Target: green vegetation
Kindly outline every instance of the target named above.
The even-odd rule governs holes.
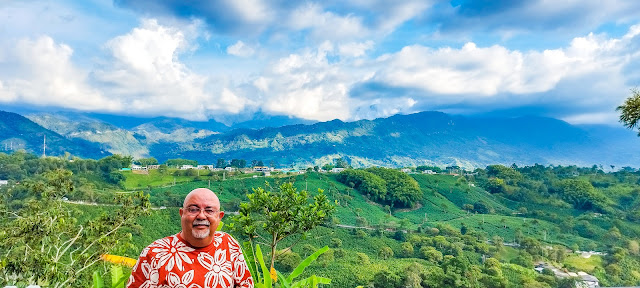
[[[283,273],[296,270],[304,259],[325,246],[331,247],[305,266],[305,270],[295,279],[312,279],[315,274],[330,279],[332,287],[559,287],[570,283],[533,270],[533,263],[541,261],[572,271],[585,271],[599,278],[602,286],[628,286],[640,284],[640,223],[640,172],[628,167],[607,174],[599,167],[493,165],[472,171],[456,171],[460,176],[447,175],[409,174],[386,168],[348,169],[339,174],[319,173],[310,168],[305,174],[265,177],[242,172],[220,174],[200,169],[200,175],[167,167],[166,171],[153,170],[146,174],[117,171],[129,159],[115,155],[99,160],[40,158],[22,152],[9,155],[0,154],[0,164],[10,184],[1,187],[6,212],[24,208],[37,190],[26,184],[48,181],[46,176],[60,168],[74,171],[65,177],[74,188],[58,195],[76,201],[99,202],[97,206],[60,201],[58,207],[74,218],[75,224],[86,223],[102,216],[114,217],[114,195],[135,195],[121,192],[123,188],[144,190],[155,209],[120,231],[122,236],[115,254],[136,258],[141,249],[156,239],[179,232],[180,226],[178,210],[186,193],[197,187],[208,187],[217,193],[227,214],[223,228],[244,241],[246,235],[260,235],[253,244],[244,247],[245,253],[256,254],[255,244],[271,248],[261,257],[274,260],[273,267]],[[334,203],[335,209],[329,213],[318,210],[303,212],[294,207],[314,207],[318,197],[323,198],[319,203]],[[97,271],[107,280],[108,270],[92,265],[88,274],[77,278],[90,284],[92,272]],[[279,229],[279,222],[304,225],[303,217],[315,223],[302,229]],[[606,254],[583,259],[572,250],[594,250]],[[2,245],[0,253],[4,256],[10,248]],[[6,216],[2,221],[3,228],[11,222]],[[7,273],[8,266],[2,264],[0,272]],[[277,238],[290,232],[298,236]],[[281,274],[276,286],[286,277]],[[33,187],[57,187],[53,184]]]
[[[337,178],[340,182],[357,190],[372,200],[379,203],[388,205],[391,207],[413,207],[423,197],[417,182],[406,174],[393,169],[383,168],[369,168],[365,170],[346,170],[340,173]]]
[[[72,173],[67,170],[58,169],[44,173],[42,176],[27,180],[22,184],[11,189],[5,189],[0,200],[0,211],[3,219],[0,223],[0,250],[2,254],[0,285],[16,283],[22,285],[35,283],[49,287],[85,286],[90,280],[102,254],[123,252],[130,244],[128,240],[131,235],[122,231],[133,226],[138,216],[144,214],[149,205],[147,196],[140,193],[125,197],[118,197],[119,208],[108,214],[103,214],[88,221],[79,222],[72,214],[72,210],[63,204],[63,197],[75,189],[71,177]],[[15,190],[26,193],[24,199],[12,199],[11,195]]]

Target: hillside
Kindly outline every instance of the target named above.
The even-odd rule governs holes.
[[[22,149],[38,155],[43,155],[43,145],[46,136],[46,155],[63,155],[66,151],[76,156],[91,158],[101,158],[110,154],[92,142],[80,139],[69,139],[64,137],[57,133],[47,129],[20,115],[15,113],[0,111],[0,143],[2,151],[7,152],[16,151]]]
[[[336,120],[308,125],[296,125],[256,130],[241,129],[196,140],[192,145],[170,144],[154,145],[150,147],[151,154],[160,159],[167,159],[178,155],[183,158],[194,159],[208,164],[219,158],[263,159],[267,163],[273,161],[278,165],[299,164],[304,166],[330,163],[334,158],[344,157],[355,167],[376,165],[391,166],[414,166],[425,164],[444,166],[455,165],[468,168],[481,167],[494,163],[543,164],[568,164],[589,165],[598,164],[622,166],[640,166],[640,156],[632,154],[633,148],[640,142],[629,132],[615,139],[616,145],[607,140],[613,131],[622,130],[608,127],[588,131],[559,120],[538,117],[504,118],[472,118],[453,116],[438,112],[424,112],[408,115],[398,115],[382,119],[347,122]]]
[[[99,160],[50,157],[46,158],[24,153],[0,154],[0,162],[11,169],[1,169],[2,178],[17,182],[20,193],[1,193],[3,201],[18,210],[31,193],[41,193],[39,187],[54,186],[61,177],[74,187],[57,196],[62,205],[71,209],[79,224],[101,215],[117,216],[113,211],[118,199],[141,196],[140,191],[150,194],[150,215],[142,216],[123,232],[118,254],[136,258],[142,248],[158,238],[176,233],[180,228],[178,208],[189,191],[199,187],[207,187],[216,192],[221,201],[221,209],[226,211],[223,230],[232,232],[227,224],[233,223],[236,213],[257,187],[278,187],[280,183],[291,182],[295,188],[316,196],[320,188],[336,209],[329,220],[300,239],[296,237],[283,240],[280,250],[297,243],[288,254],[277,260],[275,269],[286,274],[306,256],[324,245],[332,248],[308,268],[304,275],[314,274],[331,278],[333,287],[377,286],[382,287],[406,287],[409,278],[425,284],[412,287],[497,287],[556,287],[564,287],[558,277],[533,271],[534,262],[540,261],[571,271],[584,271],[599,278],[602,287],[640,285],[640,250],[637,239],[640,235],[640,172],[628,167],[607,173],[597,166],[515,166],[491,165],[462,175],[406,173],[399,170],[379,167],[333,173],[317,173],[310,169],[303,174],[275,172],[268,178],[259,173],[198,170],[180,170],[168,167],[146,171],[120,171],[132,159],[114,155]],[[0,223],[6,232],[22,222],[6,220]],[[603,252],[584,259],[576,250]],[[247,235],[233,235],[243,243]],[[12,189],[6,184],[0,190]],[[42,182],[45,186],[31,184]],[[1,249],[12,249],[6,245]]]
[[[234,127],[264,127],[274,123],[303,122],[299,120],[264,116],[263,122],[256,120],[241,122],[232,127],[214,121],[198,122],[166,117],[142,118],[97,114],[61,113],[36,113],[27,115],[31,120],[70,139],[80,139],[97,143],[109,152],[133,156],[137,158],[153,156],[162,162],[174,158],[196,159],[199,163],[215,163],[219,158],[230,159],[260,160],[280,166],[298,166],[305,167],[330,163],[341,157],[354,167],[381,166],[456,165],[470,169],[496,163],[530,165],[537,163],[560,165],[565,164],[640,167],[640,155],[633,153],[640,142],[633,132],[619,127],[597,126],[574,126],[556,119],[539,117],[497,118],[464,117],[435,112],[424,112],[378,119],[347,122],[336,120],[311,124],[301,124],[254,129]]]
[[[330,265],[317,264],[310,267],[310,272],[332,278],[334,287],[353,287],[370,283],[380,270],[393,271],[399,275],[406,274],[406,265],[416,262],[426,266],[433,265],[418,249],[434,235],[445,235],[439,241],[450,241],[460,246],[471,263],[480,263],[483,254],[499,259],[505,270],[511,262],[526,266],[520,262],[520,256],[531,254],[536,261],[558,261],[557,265],[597,274],[602,283],[622,283],[620,279],[633,283],[640,280],[623,274],[606,274],[604,267],[609,263],[625,263],[627,271],[636,271],[630,259],[622,261],[615,258],[595,256],[586,259],[566,252],[556,252],[571,249],[606,251],[619,249],[640,235],[640,226],[632,220],[636,214],[626,212],[620,205],[638,207],[637,191],[633,193],[639,173],[620,172],[604,175],[601,171],[572,167],[538,168],[546,171],[546,177],[539,179],[533,166],[516,169],[521,180],[517,187],[508,185],[505,193],[491,194],[480,187],[486,176],[457,177],[449,175],[433,175],[411,174],[412,178],[417,181],[423,194],[420,204],[411,209],[391,209],[371,201],[359,191],[337,182],[335,174],[284,175],[280,177],[230,178],[224,181],[207,176],[200,177],[201,181],[151,188],[151,199],[154,204],[170,207],[141,222],[144,227],[153,225],[152,233],[134,234],[134,240],[140,248],[156,238],[179,231],[179,223],[175,215],[181,199],[193,188],[208,187],[217,192],[226,211],[235,211],[240,203],[247,201],[246,194],[256,187],[264,187],[266,181],[272,184],[292,180],[298,189],[307,189],[313,193],[319,188],[338,206],[332,223],[316,229],[300,244],[294,247],[294,252],[303,255],[312,247],[321,247],[330,243],[332,253],[343,256],[332,256]],[[567,179],[582,180],[597,184],[605,180],[610,187],[597,189],[607,195],[607,202],[613,209],[601,216],[593,210],[579,210],[564,202],[558,188],[549,187],[549,191],[558,191],[549,196],[539,192],[535,186],[550,181],[558,184]],[[354,270],[354,263],[359,263],[361,257],[358,253],[368,255],[371,265],[367,271]],[[379,258],[382,247],[390,247],[394,255],[391,259]],[[577,178],[567,178],[566,169],[580,172]],[[477,243],[504,241],[500,248]],[[417,248],[408,255],[404,247],[409,243]],[[127,178],[143,178],[151,176],[127,173]],[[470,204],[473,209],[487,208],[486,212],[471,211],[467,209]],[[525,193],[530,198],[517,201],[519,193]],[[439,247],[443,254],[456,253]],[[223,221],[232,221],[232,213]],[[154,225],[159,221],[167,224],[160,226]],[[539,277],[535,281],[545,281]],[[630,202],[626,204],[617,199]]]

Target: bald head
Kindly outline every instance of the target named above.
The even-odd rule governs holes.
[[[189,193],[185,198],[183,204],[183,208],[187,207],[195,202],[200,202],[205,201],[208,203],[216,203],[215,207],[220,210],[220,204],[219,199],[216,194],[212,191],[206,188],[196,188]]]

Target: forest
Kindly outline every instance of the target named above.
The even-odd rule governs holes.
[[[227,214],[222,229],[243,242],[251,240],[251,233],[266,235],[267,231],[242,229],[260,222],[258,207],[277,204],[279,197],[295,197],[299,213],[306,215],[312,229],[299,229],[270,249],[260,243],[268,263],[272,258],[277,272],[292,273],[310,254],[315,257],[299,277],[317,276],[331,281],[320,286],[347,287],[575,287],[577,279],[558,277],[548,267],[537,273],[533,266],[542,263],[568,273],[582,271],[597,277],[602,287],[640,285],[640,172],[630,167],[515,165],[493,165],[469,171],[456,167],[405,167],[404,171],[388,168],[347,169],[339,173],[322,173],[310,166],[302,174],[287,172],[275,173],[268,177],[247,170],[234,172],[178,170],[169,165],[144,173],[120,170],[134,163],[133,158],[115,155],[96,160],[67,156],[42,158],[22,151],[9,154],[0,153],[0,180],[8,180],[0,189],[0,286],[37,284],[43,287],[98,287],[94,279],[103,279],[106,287],[123,287],[116,281],[130,269],[106,262],[99,256],[107,254],[136,258],[142,248],[158,238],[177,233],[180,229],[178,210],[185,195],[195,187],[207,187],[217,193]],[[320,205],[322,214],[305,212],[305,205]],[[285,287],[281,280],[268,285]],[[593,251],[587,259],[581,251]],[[175,158],[172,164],[189,161]],[[426,175],[425,170],[440,172]]]

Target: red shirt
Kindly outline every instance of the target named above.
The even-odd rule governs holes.
[[[200,248],[192,247],[178,234],[157,240],[143,250],[136,264],[132,269],[132,273],[127,284],[127,288],[141,287],[146,288],[207,288],[240,287],[250,288],[255,287],[238,242],[226,233],[217,231],[210,245]]]

